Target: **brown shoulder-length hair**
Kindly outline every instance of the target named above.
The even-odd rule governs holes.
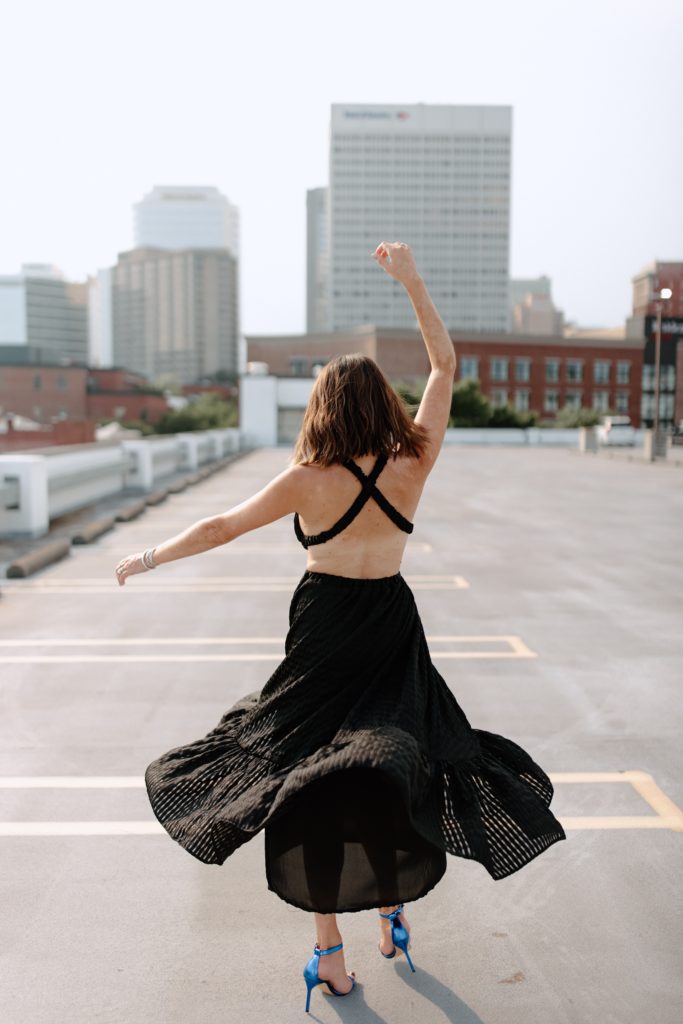
[[[412,419],[402,398],[396,393],[376,362],[361,352],[337,356],[324,366],[315,380],[289,465],[310,464],[325,466],[371,453],[420,458],[429,440],[428,432]]]

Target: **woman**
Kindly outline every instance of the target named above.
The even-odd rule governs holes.
[[[440,451],[449,417],[455,366],[453,346],[406,244],[382,242],[373,255],[386,272],[404,285],[417,315],[432,368],[420,406],[413,421],[375,362],[362,354],[341,356],[327,363],[315,381],[290,465],[254,496],[224,513],[201,520],[179,535],[118,563],[118,581],[166,562],[203,552],[291,513],[296,535],[308,552],[307,566],[292,595],[284,659],[261,689],[240,699],[205,737],[164,753],[145,770],[146,789],[155,815],[174,840],[203,862],[219,864],[264,827],[267,887],[288,903],[314,913],[317,942],[304,971],[307,1011],[313,986],[325,982],[332,995],[347,995],[355,985],[355,972],[347,973],[336,913],[378,908],[381,952],[388,959],[403,951],[413,971],[404,903],[423,897],[445,874],[447,853],[480,861],[495,880],[508,876],[566,835],[549,808],[554,789],[548,777],[523,749],[504,736],[473,728],[432,662],[413,595],[399,568],[423,487]]]

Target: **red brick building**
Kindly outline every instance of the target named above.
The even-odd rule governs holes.
[[[595,336],[553,337],[499,333],[475,333],[450,331],[457,360],[456,380],[478,379],[483,392],[494,405],[508,404],[520,411],[536,410],[543,419],[552,420],[562,406],[587,407],[602,411],[610,409],[629,415],[634,425],[639,426],[643,347],[642,340],[606,336],[604,332]],[[362,352],[374,358],[391,382],[424,380],[429,374],[429,360],[420,332],[363,325],[350,331],[282,336],[247,336],[248,361],[268,363],[269,371],[277,376],[311,375],[314,366],[342,353]]]
[[[88,385],[87,402],[88,414],[99,419],[107,417],[123,421],[143,420],[151,424],[156,423],[168,409],[168,404],[164,395],[150,387],[147,378],[140,374],[119,368],[99,369],[91,368],[88,372]]]
[[[153,391],[145,391],[149,386],[146,377],[121,369],[95,369],[80,365],[12,364],[0,364],[0,412],[26,416],[42,424],[48,424],[56,420],[78,421],[111,418],[122,420],[144,419],[151,423],[156,422],[168,408],[165,397]]]

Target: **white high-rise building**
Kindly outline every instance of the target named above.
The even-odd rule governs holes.
[[[134,244],[136,248],[154,247],[172,250],[210,248],[226,248],[239,259],[239,211],[217,188],[198,186],[156,186],[142,200],[134,205]]]
[[[509,324],[510,187],[512,108],[507,106],[332,104],[330,137],[329,254],[326,330],[347,329],[366,322],[380,326],[415,328],[417,319],[402,286],[390,279],[371,257],[379,241],[405,241],[412,246],[420,270],[447,328],[507,332]]]

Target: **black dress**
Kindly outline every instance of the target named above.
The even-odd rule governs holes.
[[[567,835],[549,808],[554,790],[549,778],[522,747],[502,735],[473,727],[432,661],[412,591],[400,572],[386,577],[365,579],[306,570],[293,590],[283,659],[262,688],[239,699],[207,735],[164,753],[147,767],[144,780],[153,811],[169,835],[191,854],[205,863],[220,864],[264,828],[267,887],[288,903],[310,912],[350,912],[416,900],[435,887],[447,868],[447,853],[480,862],[496,881],[513,873]],[[325,541],[345,527],[371,496],[399,527],[410,533],[413,527],[374,486],[388,456],[382,454],[367,477],[352,460],[344,463],[363,484],[352,507],[329,531],[305,538],[295,513],[294,528],[304,546]]]

